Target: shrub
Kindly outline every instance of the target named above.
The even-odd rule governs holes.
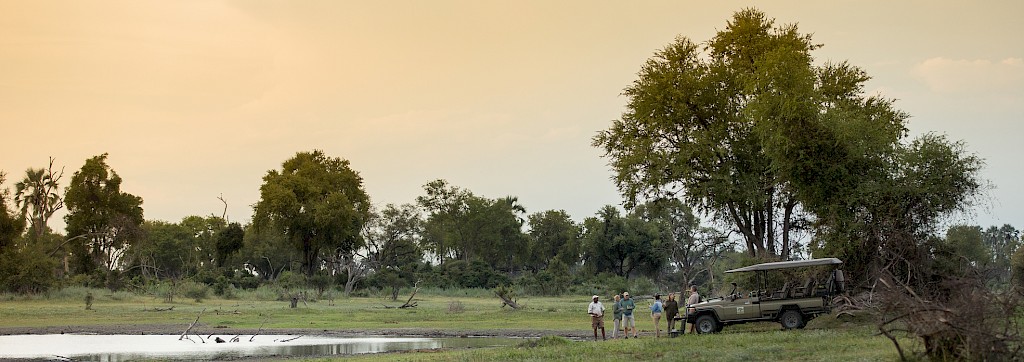
[[[4,290],[17,293],[32,294],[46,292],[57,283],[53,272],[59,265],[56,259],[50,256],[38,246],[31,246],[20,248],[15,245],[0,253],[0,285]]]
[[[207,285],[200,283],[192,281],[185,281],[178,285],[179,290],[181,290],[181,294],[198,302],[202,302],[202,300],[207,298],[209,293],[210,289]]]
[[[465,311],[465,307],[461,301],[450,301],[448,305],[448,313],[461,313]]]

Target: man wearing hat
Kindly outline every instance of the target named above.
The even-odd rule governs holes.
[[[605,340],[605,330],[603,321],[603,317],[605,309],[603,305],[599,301],[599,297],[596,295],[594,295],[590,304],[588,308],[588,313],[591,317],[592,321],[592,327],[594,331],[594,339],[597,340],[597,330],[600,329],[601,331],[602,340]]]
[[[620,302],[623,309],[623,315],[622,322],[624,329],[625,338],[629,339],[629,332],[632,328],[634,338],[638,337],[637,329],[635,323],[635,318],[632,311],[635,309],[635,302],[630,298],[630,294],[627,292],[623,292],[623,300]]]

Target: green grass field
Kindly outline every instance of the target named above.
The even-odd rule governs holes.
[[[589,318],[586,314],[587,296],[519,298],[526,310],[502,308],[499,299],[477,292],[419,293],[416,299],[418,307],[408,309],[386,308],[400,305],[404,300],[394,301],[378,298],[343,298],[298,304],[298,308],[290,309],[287,302],[258,300],[244,296],[239,300],[210,299],[200,302],[179,299],[174,303],[165,303],[159,298],[93,290],[94,300],[91,310],[85,310],[84,291],[71,291],[44,297],[27,298],[5,295],[0,297],[0,328],[58,328],[73,331],[87,327],[97,327],[110,331],[130,332],[133,325],[161,326],[170,333],[179,333],[204,310],[200,322],[207,328],[256,329],[265,323],[265,328],[310,329],[312,333],[328,330],[442,330],[460,332],[488,331],[492,333],[534,331],[550,336],[561,335],[578,336],[590,334]],[[743,361],[764,360],[820,361],[894,360],[898,357],[890,341],[875,334],[870,322],[841,322],[827,316],[812,321],[805,330],[782,331],[776,323],[761,323],[726,327],[723,333],[712,335],[687,335],[674,338],[654,339],[652,322],[638,315],[637,322],[644,335],[639,339],[599,341],[571,341],[558,337],[526,341],[524,346],[516,347],[356,356],[357,360],[473,361],[524,360],[635,360]]]

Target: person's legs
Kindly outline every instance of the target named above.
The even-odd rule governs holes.
[[[654,323],[656,333],[655,336],[656,338],[660,337],[660,323],[661,313],[656,313],[652,314],[652,319]]]
[[[633,332],[633,336],[634,338],[638,338],[638,329],[636,326],[635,319],[635,315],[630,315],[629,318],[629,325],[631,328]]]
[[[613,339],[617,338],[618,334],[620,328],[621,318],[618,318],[613,320],[613,326],[612,337]]]
[[[667,319],[667,331],[670,335],[674,329],[675,323],[674,316],[668,316]]]

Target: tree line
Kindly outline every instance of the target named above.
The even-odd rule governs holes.
[[[121,177],[106,163],[106,153],[86,160],[61,193],[62,170],[55,169],[52,158],[48,167],[28,170],[13,192],[4,189],[0,222],[0,281],[5,291],[37,294],[53,287],[76,285],[125,289],[163,281],[193,280],[217,287],[218,292],[230,288],[254,288],[287,275],[299,275],[307,285],[334,286],[348,294],[363,287],[385,290],[395,296],[400,288],[420,283],[425,286],[483,288],[515,284],[534,294],[559,294],[578,284],[601,287],[597,274],[624,282],[631,278],[646,278],[651,286],[683,285],[709,279],[716,260],[735,250],[724,233],[702,225],[689,207],[677,200],[646,203],[626,213],[609,204],[579,224],[562,209],[528,213],[515,197],[487,198],[439,179],[423,185],[423,194],[408,204],[372,206],[359,175],[346,160],[315,151],[298,153],[264,176],[251,224],[228,223],[224,216],[187,216],[177,223],[143,218],[143,198],[121,190]],[[67,207],[65,234],[55,232],[47,225],[55,211]]]

